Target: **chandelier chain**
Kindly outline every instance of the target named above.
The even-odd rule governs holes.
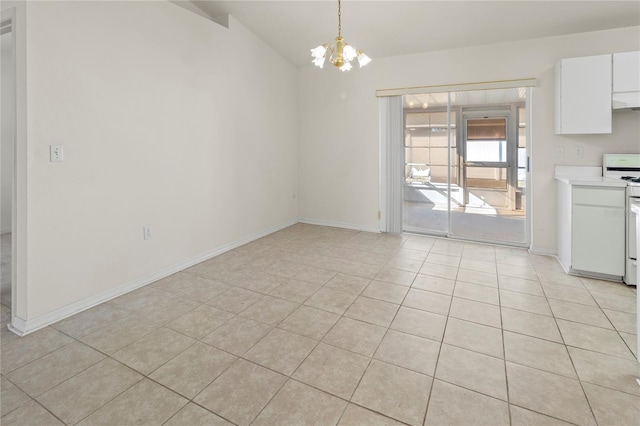
[[[338,0],[338,35],[340,38],[341,34],[341,2],[342,1]]]

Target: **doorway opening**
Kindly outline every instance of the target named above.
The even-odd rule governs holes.
[[[527,147],[527,88],[510,88],[458,92],[411,94],[403,96],[404,170],[402,205],[402,231],[443,236],[485,242],[524,246],[528,244],[527,207],[528,152]]]

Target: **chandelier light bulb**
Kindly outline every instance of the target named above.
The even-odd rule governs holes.
[[[338,35],[335,40],[335,45],[331,43],[324,44],[310,50],[313,59],[312,63],[319,68],[323,68],[327,54],[327,50],[330,54],[330,62],[336,67],[342,71],[350,71],[353,67],[351,63],[356,57],[361,68],[372,61],[366,54],[345,42],[341,36],[341,1],[338,0]]]
[[[358,55],[357,57],[359,64],[361,68],[371,62],[371,58],[370,58],[364,53],[360,51],[358,51]]]
[[[323,58],[325,55],[327,48],[323,45],[321,45],[313,49],[311,49],[311,53],[312,57],[316,58]]]
[[[324,56],[320,57],[317,57],[311,61],[316,66],[320,68],[323,68],[325,60],[325,57]]]
[[[343,56],[345,60],[345,61],[350,62],[357,57],[356,50],[351,46],[347,44],[344,47],[343,52]]]

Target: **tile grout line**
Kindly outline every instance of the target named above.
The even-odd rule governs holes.
[[[600,310],[607,319],[615,331],[622,341],[627,347],[633,356],[633,350],[619,332],[621,331],[617,329],[609,317],[604,311],[604,310],[598,301],[593,295],[590,289],[585,286],[586,289],[589,293]],[[638,361],[640,361],[640,354],[637,354],[634,358]],[[638,338],[637,336],[638,330],[636,330],[636,339]],[[638,314],[636,312],[636,317]],[[584,281],[583,284],[584,285]]]
[[[498,297],[500,317],[501,328],[502,346],[502,350],[504,366],[505,382],[507,398],[507,408],[509,423],[511,426],[513,423],[511,408],[509,381],[509,377],[507,367],[507,361],[505,341],[505,331],[503,318],[502,301],[502,296],[500,284],[500,280],[498,278],[497,282],[498,290]],[[495,267],[497,268],[497,262]],[[497,269],[496,273],[498,273]]]
[[[594,421],[597,426],[598,424],[592,405],[587,396],[581,379],[575,366],[574,360],[572,358],[567,345],[565,341],[565,338],[560,328],[555,314],[551,308],[554,321],[559,334],[568,357],[571,363],[577,378],[579,384],[582,391],[582,395],[587,403],[589,410]],[[548,298],[544,286],[542,286],[543,291],[548,304]],[[588,294],[593,298],[590,293]],[[549,305],[550,309],[551,307],[550,303]]]
[[[429,395],[427,399],[427,404],[422,424],[425,425],[429,410],[432,394],[439,362],[443,347],[445,338],[452,305],[453,303],[453,295],[455,292],[455,288],[457,284],[457,279],[459,267],[456,274],[456,279],[453,280],[453,286],[451,298],[449,304],[448,312],[447,313],[443,330],[442,338],[438,352],[434,369],[432,382],[429,391]]]

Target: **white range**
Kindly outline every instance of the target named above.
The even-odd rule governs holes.
[[[637,285],[638,281],[638,249],[636,216],[635,209],[632,209],[634,202],[640,202],[640,154],[605,154],[603,158],[603,167],[602,174],[604,178],[614,179],[620,181],[626,182],[626,245],[625,249],[626,261],[624,278],[624,282],[629,285]]]

